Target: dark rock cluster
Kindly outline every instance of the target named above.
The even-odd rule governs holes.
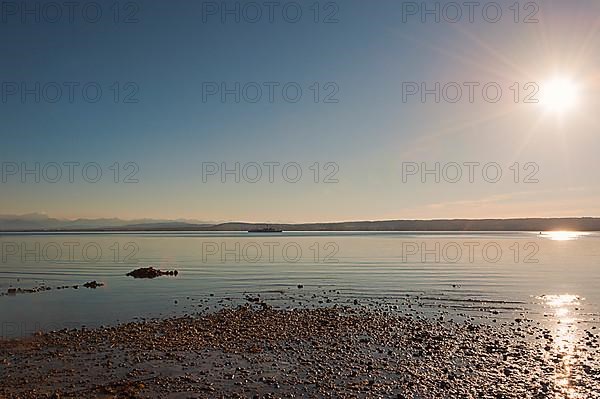
[[[178,270],[165,271],[159,270],[152,267],[148,267],[146,268],[140,268],[127,273],[127,275],[136,278],[150,278],[150,279],[162,276],[178,276]]]
[[[80,285],[76,285],[68,286],[70,285],[57,286],[53,288],[49,286],[43,285],[33,288],[18,288],[12,287],[8,288],[6,292],[0,294],[0,296],[14,296],[18,294],[29,294],[38,293],[55,290],[62,290],[71,288],[74,289],[78,289]],[[82,287],[95,289],[104,286],[104,283],[95,281],[84,283]]]

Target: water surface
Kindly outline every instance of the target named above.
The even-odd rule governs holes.
[[[501,233],[295,232],[276,234],[171,232],[167,233],[77,233],[1,234],[0,293],[7,293],[12,288],[52,287],[49,291],[0,296],[1,337],[11,337],[67,327],[96,326],[147,318],[210,310],[226,304],[245,303],[248,297],[258,297],[276,306],[319,306],[330,303],[357,305],[372,303],[398,304],[398,312],[411,301],[416,301],[425,312],[435,315],[441,311],[451,317],[464,318],[481,315],[490,320],[515,318],[524,315],[550,325],[564,320],[563,326],[597,325],[600,311],[600,235],[596,233]],[[178,276],[144,280],[127,277],[128,271],[146,266],[179,271]],[[95,280],[106,285],[95,290],[81,287],[83,283]]]

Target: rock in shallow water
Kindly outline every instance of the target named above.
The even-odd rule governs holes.
[[[178,276],[178,271],[174,270],[168,271],[164,271],[156,269],[152,267],[148,267],[146,268],[141,268],[131,271],[126,275],[136,278],[154,278],[162,276]]]
[[[104,286],[104,283],[99,282],[95,281],[91,281],[93,282],[88,282],[82,285],[86,288],[89,288],[96,289],[96,288]]]

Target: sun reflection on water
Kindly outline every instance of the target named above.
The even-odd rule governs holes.
[[[577,391],[574,383],[574,377],[572,374],[572,370],[577,354],[577,344],[578,340],[577,331],[577,320],[576,316],[573,312],[584,298],[570,294],[563,294],[561,295],[544,295],[539,298],[553,311],[553,315],[556,323],[553,333],[554,340],[552,342],[553,349],[552,356],[556,359],[555,378],[556,387],[560,389],[562,395],[556,397],[571,399],[584,399]]]
[[[581,237],[588,235],[589,233],[573,231],[549,231],[545,232],[540,232],[540,236],[543,238],[548,238],[554,241],[566,241],[575,240]]]

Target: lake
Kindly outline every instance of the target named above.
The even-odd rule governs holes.
[[[416,304],[425,317],[474,318],[487,323],[526,316],[555,328],[557,323],[575,330],[580,324],[597,326],[600,318],[600,233],[483,232],[477,233],[418,232],[297,232],[268,234],[237,232],[167,232],[139,233],[3,233],[0,237],[0,306],[1,336],[7,338],[30,335],[36,331],[99,326],[149,318],[210,311],[226,305],[248,303],[249,298],[281,307],[343,305],[362,306],[389,304],[392,311],[407,312]],[[178,270],[178,276],[165,276],[154,279],[135,279],[125,275],[134,269],[150,266],[164,270]],[[104,286],[94,289],[82,285],[91,281],[103,282]],[[12,292],[17,288],[39,292]]]

